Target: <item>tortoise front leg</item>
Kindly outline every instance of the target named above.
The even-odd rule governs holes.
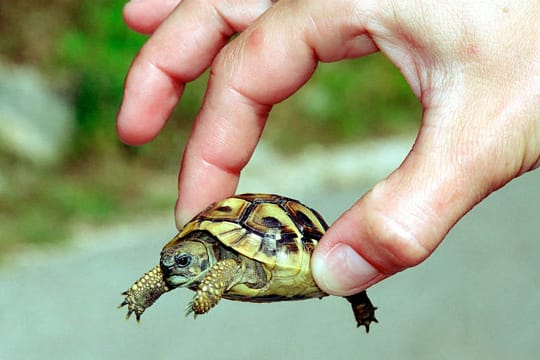
[[[128,309],[126,319],[129,319],[130,315],[134,312],[138,323],[143,312],[149,307],[163,294],[170,290],[167,286],[163,279],[163,275],[160,266],[157,265],[135,282],[129,289],[122,293],[125,297],[124,301],[118,307],[122,307],[127,305]]]
[[[241,268],[240,264],[235,259],[227,259],[218,262],[208,270],[208,272],[200,284],[193,299],[188,305],[186,315],[188,315],[192,312],[196,315],[206,313],[219,302],[224,292],[235,285],[238,273]]]

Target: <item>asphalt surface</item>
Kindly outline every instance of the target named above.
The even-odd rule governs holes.
[[[80,234],[70,247],[44,253],[30,253],[12,261],[0,269],[0,359],[297,359],[537,359],[540,351],[540,170],[516,180],[478,206],[455,227],[433,256],[416,268],[408,270],[368,290],[377,309],[378,324],[373,325],[369,334],[355,327],[350,307],[345,300],[337,297],[286,303],[254,304],[224,301],[209,313],[196,319],[184,317],[184,308],[193,294],[187,290],[177,290],[166,295],[144,314],[140,324],[124,319],[126,309],[116,309],[122,298],[119,293],[157,262],[161,245],[175,233],[171,219],[161,219],[122,225]],[[342,189],[303,196],[302,201],[320,211],[331,222],[365,190]]]

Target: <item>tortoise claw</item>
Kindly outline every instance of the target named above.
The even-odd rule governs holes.
[[[370,325],[373,322],[377,323],[378,321],[375,317],[375,312],[377,308],[373,306],[365,291],[361,291],[363,292],[357,294],[345,297],[351,304],[357,325],[357,327],[364,326],[366,330],[366,333],[369,333]]]
[[[137,309],[133,307],[131,303],[126,299],[120,304],[119,304],[117,308],[120,309],[125,306],[128,306],[128,310],[126,316],[125,315],[126,320],[129,320],[132,314],[135,313],[137,323],[138,322],[140,322],[140,317],[142,313],[142,312],[137,311]],[[127,292],[123,292],[122,295],[127,295]]]
[[[378,320],[374,317],[372,317],[372,318],[357,322],[357,328],[361,327],[359,326],[364,326],[366,330],[366,333],[369,333],[370,328],[370,324],[373,322],[378,323]],[[373,309],[373,311],[377,309],[375,306]]]
[[[187,317],[191,315],[193,312],[193,316],[195,320],[197,318],[197,314],[194,312],[193,307],[193,301],[190,301],[187,305],[185,309],[185,316]]]

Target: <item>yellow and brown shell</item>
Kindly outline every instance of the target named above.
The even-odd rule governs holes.
[[[316,285],[311,275],[310,266],[311,254],[328,227],[319,213],[295,200],[283,196],[268,194],[244,194],[225,199],[210,206],[198,215],[183,228],[180,233],[167,244],[164,249],[170,247],[190,233],[196,231],[207,231],[225,245],[244,256],[262,263],[271,276],[268,286],[261,291],[242,286],[233,287],[227,297],[231,298],[252,297],[251,301],[276,301],[281,295],[285,298],[295,297],[300,298],[325,296]]]

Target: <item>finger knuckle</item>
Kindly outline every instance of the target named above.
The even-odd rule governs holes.
[[[417,265],[426,259],[432,251],[425,243],[415,231],[411,230],[410,225],[403,222],[382,212],[373,212],[369,223],[369,237],[373,243],[372,248],[368,256],[383,272],[394,273]]]

